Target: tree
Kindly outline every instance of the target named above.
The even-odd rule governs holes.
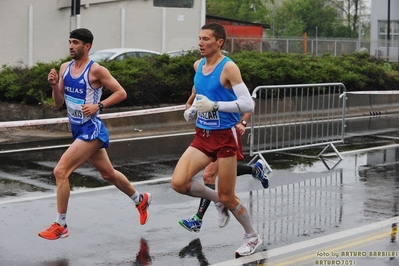
[[[269,12],[265,5],[266,2],[272,2],[275,0],[206,0],[206,10],[207,14],[211,15],[240,20],[247,21],[251,22],[264,23],[268,22],[268,16]]]
[[[367,0],[340,0],[342,1],[334,0],[326,0],[330,5],[335,7],[336,9],[341,11],[343,15],[342,25],[346,25],[347,29],[345,36],[333,36],[336,37],[346,37],[353,38],[358,37],[359,30],[359,23],[362,23],[362,31],[368,35],[367,33],[370,27],[369,18],[369,11],[367,5],[371,1]]]
[[[275,36],[300,36],[305,32],[307,32],[308,36],[315,36],[324,37],[329,37],[333,36],[335,27],[338,25],[337,13],[335,8],[329,5],[327,5],[325,0],[287,0],[282,3],[281,7],[276,8],[273,21],[274,32]]]
[[[358,37],[359,20],[362,20],[362,31],[364,36],[369,36],[370,26],[369,20],[370,10],[367,8],[370,0],[283,0],[275,1],[281,5],[273,7],[275,0],[207,0],[206,4],[207,14],[246,21],[264,23],[270,23],[272,27],[270,35],[278,37],[297,36],[302,36],[305,31],[309,37],[315,37],[317,32],[317,37],[334,37],[353,38]]]

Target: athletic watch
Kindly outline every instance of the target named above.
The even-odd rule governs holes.
[[[214,102],[213,103],[213,107],[212,105],[213,109],[212,111],[218,111],[219,107],[219,105],[217,101],[216,101]]]
[[[104,107],[104,105],[100,102],[98,104],[99,110],[101,113]]]
[[[247,127],[247,121],[243,120],[240,121],[240,122],[243,126]]]

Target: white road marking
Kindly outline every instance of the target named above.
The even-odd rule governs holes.
[[[271,258],[286,254],[300,250],[316,246],[333,241],[356,235],[361,234],[381,228],[388,226],[390,226],[394,223],[399,223],[399,217],[395,217],[374,223],[335,233],[325,236],[301,242],[262,252],[259,252],[249,256],[236,259],[215,264],[211,264],[214,266],[240,266],[246,263],[252,262],[263,259],[267,258]]]

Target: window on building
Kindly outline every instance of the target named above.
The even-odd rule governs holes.
[[[387,21],[379,21],[378,24],[378,37],[379,45],[383,47],[387,47],[388,45],[387,35],[388,29],[388,25]],[[390,47],[399,47],[399,21],[391,21],[390,30]]]
[[[193,8],[194,2],[194,0],[154,0],[152,4],[156,7],[167,7],[184,8]]]

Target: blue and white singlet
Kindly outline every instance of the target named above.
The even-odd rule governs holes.
[[[206,75],[202,74],[202,68],[206,61],[204,57],[200,62],[194,77],[194,83],[196,94],[205,95],[210,101],[232,101],[237,100],[237,97],[232,89],[228,89],[222,86],[220,79],[221,73],[225,64],[232,59],[225,57],[214,69],[210,74]],[[208,130],[223,129],[227,129],[231,128],[237,124],[240,118],[240,113],[234,113],[218,111],[212,111],[204,113],[197,112],[196,126],[202,129]]]
[[[64,83],[64,87],[65,101],[67,108],[68,117],[71,124],[75,124],[79,125],[84,123],[91,119],[95,119],[99,113],[99,112],[90,116],[85,116],[82,111],[82,104],[97,104],[101,100],[102,90],[102,86],[95,89],[91,87],[89,80],[89,72],[90,68],[94,61],[90,60],[81,75],[77,77],[73,77],[71,74],[71,69],[74,63],[74,61],[71,62],[66,69],[63,75]]]
[[[74,63],[74,60],[70,63],[63,74],[64,84],[64,95],[67,108],[68,117],[71,125],[72,134],[74,139],[80,139],[86,141],[90,141],[98,139],[103,143],[102,148],[107,148],[109,144],[109,134],[102,120],[98,117],[99,111],[90,116],[84,115],[82,111],[82,104],[97,104],[101,99],[103,85],[96,89],[92,88],[89,81],[89,72],[91,67],[94,62],[91,60],[87,65],[82,73],[77,77],[73,77],[71,74],[71,69]]]

